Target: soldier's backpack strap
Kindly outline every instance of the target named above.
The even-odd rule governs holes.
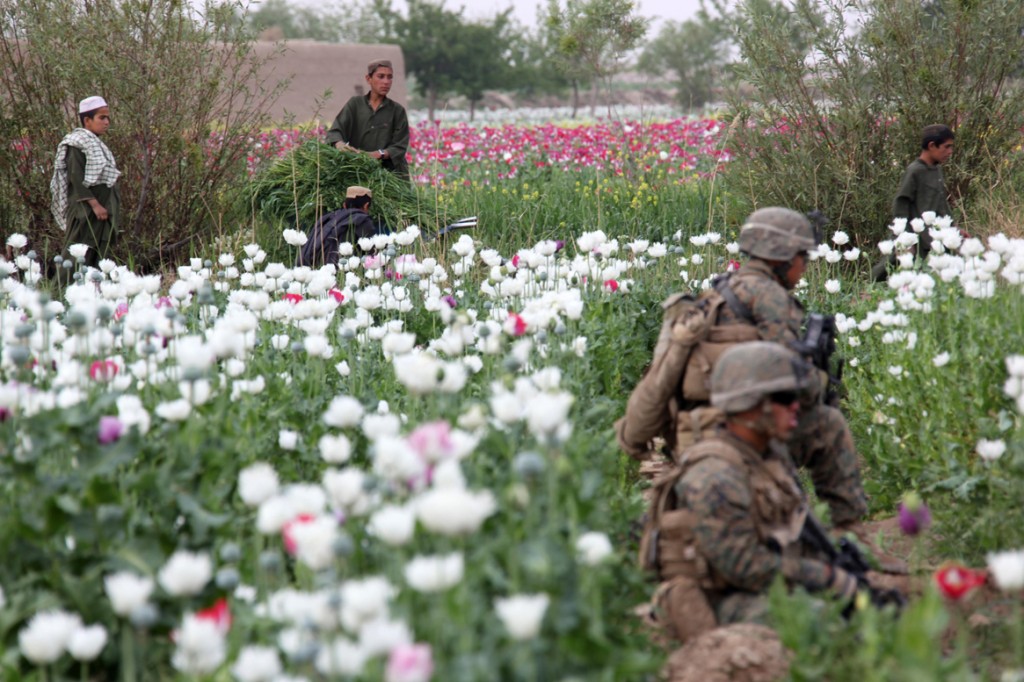
[[[672,342],[672,328],[679,319],[686,315],[698,299],[689,292],[679,292],[668,297],[661,305],[663,312],[662,325],[652,358],[652,364],[665,353]]]
[[[757,324],[750,308],[737,297],[730,284],[731,273],[720,275],[712,281],[712,287],[724,298],[726,302],[736,315],[752,324]]]

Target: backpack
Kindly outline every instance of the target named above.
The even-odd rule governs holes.
[[[664,302],[665,316],[659,343],[673,341],[690,347],[683,375],[680,379],[677,398],[692,404],[707,404],[710,399],[710,381],[713,368],[724,351],[734,344],[758,340],[759,336],[751,311],[736,296],[729,284],[729,274],[715,278],[710,289],[695,297],[691,294],[678,294]],[[742,318],[748,320],[750,324],[718,325],[719,313],[723,305],[727,305]],[[659,352],[656,346],[655,358]]]
[[[725,585],[712,574],[706,561],[696,550],[695,528],[698,522],[697,517],[684,506],[680,505],[675,486],[690,467],[707,458],[723,459],[736,467],[747,468],[742,455],[732,446],[718,439],[708,439],[688,449],[684,458],[678,465],[664,474],[652,484],[650,506],[645,516],[639,551],[639,564],[643,570],[653,573],[660,580],[666,580],[685,575],[697,581],[705,589],[721,589]]]
[[[655,348],[652,361],[627,401],[626,414],[615,425],[616,435],[622,449],[634,458],[643,459],[648,455],[650,442],[658,436],[665,439],[670,452],[677,453],[713,428],[715,420],[711,413],[696,420],[681,418],[683,414],[708,405],[710,397],[710,376],[715,363],[727,347],[739,342],[757,340],[758,332],[754,324],[717,325],[722,306],[729,304],[730,296],[738,306],[745,308],[728,286],[727,276],[716,280],[712,288],[700,294],[680,293],[669,297],[663,304],[663,322]]]
[[[639,551],[639,563],[644,570],[655,573],[660,580],[669,580],[681,575],[695,579],[704,589],[721,589],[727,585],[721,577],[715,574],[697,550],[695,533],[699,520],[678,497],[677,485],[690,468],[705,459],[718,459],[746,472],[752,496],[751,505],[752,519],[762,542],[774,541],[785,553],[799,549],[801,532],[808,512],[806,500],[795,476],[779,459],[764,460],[747,458],[736,446],[721,438],[710,438],[686,448],[678,465],[654,481],[650,493],[650,505],[645,516]]]

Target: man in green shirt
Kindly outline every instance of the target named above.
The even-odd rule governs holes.
[[[954,134],[948,126],[933,123],[922,130],[922,152],[906,169],[893,202],[893,217],[907,219],[907,230],[911,230],[911,221],[921,218],[925,212],[933,212],[936,217],[951,216],[941,165],[949,160],[953,152]],[[917,258],[926,258],[931,249],[931,238],[926,228],[919,235]],[[895,263],[895,255],[875,265],[872,271],[874,281],[884,281],[887,276],[887,266]]]
[[[409,126],[405,108],[387,97],[393,83],[394,73],[391,62],[387,60],[375,60],[368,65],[366,79],[370,92],[364,96],[352,96],[337,116],[326,135],[326,142],[340,149],[365,152],[373,158],[381,161],[384,168],[404,178],[410,177],[406,155],[409,144]]]

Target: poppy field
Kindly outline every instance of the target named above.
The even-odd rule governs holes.
[[[63,291],[50,285],[23,235],[6,235],[10,258],[0,263],[0,468],[2,475],[0,658],[3,680],[325,680],[656,680],[665,657],[634,613],[655,587],[636,565],[636,526],[645,509],[636,465],[617,449],[611,428],[650,357],[665,296],[682,289],[699,290],[742,257],[735,242],[745,203],[716,182],[716,169],[728,160],[727,130],[717,121],[578,125],[416,127],[412,168],[419,192],[431,193],[451,216],[478,215],[480,227],[437,241],[416,225],[344,248],[339,264],[315,269],[293,266],[304,232],[246,225],[164,274],[139,274],[109,260],[87,270],[76,246],[62,256],[75,276]],[[880,539],[906,548],[914,582],[912,603],[899,617],[859,603],[848,620],[810,595],[773,590],[773,618],[792,659],[793,679],[1020,679],[1024,674],[1024,529],[1019,512],[1024,486],[1024,241],[1000,234],[965,236],[946,218],[931,215],[906,234],[895,224],[892,241],[859,245],[837,225],[830,226],[797,293],[809,309],[836,314],[845,366],[843,407],[854,430],[874,519],[897,518],[902,532]],[[315,133],[276,130],[253,142],[252,172]],[[886,284],[868,284],[869,265],[887,251],[898,254],[898,267]],[[928,263],[916,268],[909,250],[924,229],[934,238]]]

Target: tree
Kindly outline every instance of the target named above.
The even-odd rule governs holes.
[[[771,31],[774,37],[784,42],[792,55],[806,57],[809,51],[814,47],[815,39],[825,28],[825,18],[819,0],[746,0],[730,10],[725,0],[710,0],[719,16],[725,17],[730,24],[732,33],[736,36],[748,36],[756,30]]]
[[[511,9],[497,15],[490,21],[468,22],[464,19],[462,7],[457,11],[447,9],[443,1],[409,0],[407,14],[403,17],[379,0],[379,9],[391,38],[401,46],[404,54],[407,72],[415,77],[416,90],[427,99],[429,116],[432,121],[441,95],[452,93],[464,94],[470,101],[471,109],[482,97],[485,89],[500,87],[507,82],[510,70],[509,62],[512,56]]]
[[[249,25],[259,34],[277,39],[306,39],[336,43],[374,42],[385,32],[384,17],[390,7],[389,3],[378,0],[357,5],[330,5],[314,7],[292,5],[286,0],[264,0],[247,18]]]
[[[753,29],[752,17],[758,17],[758,30],[769,30],[782,37],[798,55],[806,55],[811,46],[811,32],[821,26],[822,18],[814,3],[807,0],[788,3],[783,0],[751,0],[735,9],[723,0],[701,0],[701,6],[694,18],[680,23],[668,22],[654,41],[647,46],[640,59],[640,67],[646,70],[673,72],[677,78],[677,101],[685,108],[699,107],[713,99],[715,91],[730,82],[734,57],[738,49],[737,36],[749,34]],[[794,20],[797,15],[804,17],[806,21]]]
[[[673,72],[677,79],[677,100],[684,108],[698,108],[713,100],[716,87],[722,84],[734,44],[728,18],[720,14],[712,16],[703,2],[695,18],[681,22],[668,22],[653,41],[645,49],[638,64],[644,71]]]
[[[882,236],[891,218],[890,205],[903,168],[920,152],[920,131],[925,125],[942,121],[956,132],[956,154],[946,168],[946,184],[955,203],[964,206],[982,188],[994,186],[1019,164],[1020,131],[1024,125],[1024,101],[1014,77],[1024,45],[1024,5],[1018,0],[937,0],[925,6],[918,0],[824,0],[821,13],[799,3],[786,17],[808,41],[806,48],[793,39],[794,33],[780,30],[779,19],[750,1],[744,7],[747,31],[738,34],[743,61],[737,66],[739,76],[753,86],[753,102],[734,96],[732,103],[737,121],[730,142],[737,152],[725,171],[737,186],[748,189],[755,204],[780,204],[806,210],[817,207],[866,245]],[[860,31],[847,22],[852,15],[858,17]]]
[[[538,29],[530,31],[523,27],[513,27],[511,43],[509,49],[509,62],[510,72],[507,86],[516,91],[527,95],[557,93],[564,92],[570,85],[569,77],[560,69],[551,67],[558,60],[557,45],[548,39],[550,34],[542,20]]]
[[[123,220],[117,255],[144,267],[157,267],[168,255],[166,245],[182,246],[209,232],[229,206],[231,186],[244,174],[250,136],[267,121],[264,113],[278,90],[263,88],[258,77],[262,61],[253,54],[248,30],[237,20],[236,3],[211,0],[200,9],[179,0],[91,0],[85,4],[77,0],[0,0],[0,164],[8,170],[1,203],[20,207],[24,223],[4,229],[28,229],[38,251],[52,255],[62,248],[64,236],[49,213],[53,153],[62,136],[77,125],[76,102],[87,95],[102,94],[111,104],[113,125],[106,139],[119,164]]]
[[[574,90],[574,116],[578,101],[578,85],[584,74],[591,83],[591,110],[596,106],[597,83],[605,82],[620,69],[624,56],[639,45],[647,31],[647,20],[635,14],[635,6],[631,0],[565,0],[564,7],[559,0],[549,0],[544,23],[550,33],[551,40],[558,46],[558,65],[572,81]]]
[[[437,4],[424,0],[409,0],[407,13],[404,17],[392,11],[388,20],[393,32],[392,36],[403,49],[407,73],[415,76],[415,88],[427,101],[429,119],[433,120],[440,96],[455,91],[458,81],[459,60],[462,56],[460,45],[464,23],[461,9],[457,12],[446,9],[442,2]]]
[[[471,120],[475,113],[475,106],[482,99],[485,90],[499,87],[507,82],[511,76],[512,68],[510,61],[512,56],[510,31],[511,21],[511,8],[495,16],[490,22],[471,22],[463,25],[460,34],[460,42],[455,46],[457,54],[456,63],[455,90],[469,99]]]

